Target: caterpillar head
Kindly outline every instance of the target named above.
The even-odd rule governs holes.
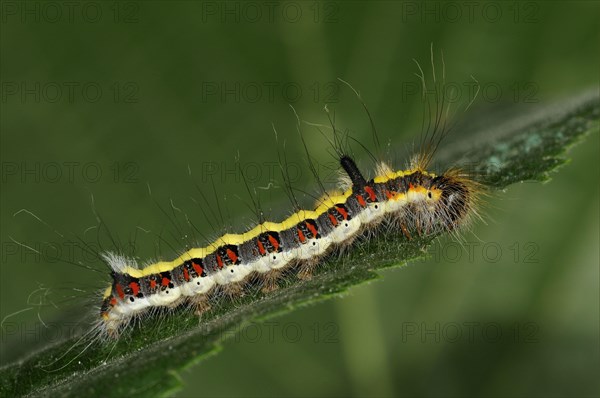
[[[472,182],[463,178],[448,173],[440,176],[434,177],[431,181],[430,191],[438,194],[434,196],[436,199],[435,211],[447,230],[454,230],[465,222],[472,207],[473,203],[473,190],[470,186]]]

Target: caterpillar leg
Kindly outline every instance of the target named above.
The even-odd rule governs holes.
[[[404,235],[409,241],[413,239],[412,238],[405,224],[404,223],[400,223],[400,227]]]
[[[115,317],[116,316],[103,315],[103,322],[100,327],[101,332],[109,338],[114,340],[118,339],[121,333],[121,330],[126,323],[127,323],[128,319],[123,319]]]
[[[302,280],[308,280],[312,279],[313,274],[316,267],[318,263],[318,259],[310,259],[312,260],[307,260],[300,263],[299,271],[298,272],[297,277]]]
[[[417,218],[416,224],[416,228],[418,236],[421,237],[423,236],[423,222],[421,218]]]
[[[341,242],[337,248],[339,255],[341,256],[348,252],[352,250],[352,246],[354,242],[358,239],[358,234],[353,236],[352,236],[345,240],[345,241]]]
[[[262,278],[263,286],[261,290],[263,294],[267,294],[276,290],[279,289],[278,280],[281,278],[282,272],[280,269],[273,269],[264,274]]]
[[[201,318],[203,314],[210,310],[211,308],[208,297],[208,295],[204,294],[203,294],[192,297],[191,305],[193,306],[194,310],[194,314]]]
[[[242,282],[233,282],[235,283],[230,283],[222,286],[223,291],[229,299],[232,299],[238,297],[243,297],[245,294],[244,287]]]
[[[114,327],[116,328],[108,328],[105,330],[107,337],[113,340],[117,340],[120,336],[121,333],[120,332],[118,327]]]

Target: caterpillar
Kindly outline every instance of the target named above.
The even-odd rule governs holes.
[[[450,130],[445,119],[449,108],[444,106],[444,78],[440,87],[435,86],[435,109],[430,107],[418,150],[411,157],[405,168],[394,169],[389,162],[377,160],[372,179],[361,172],[353,155],[343,144],[333,120],[329,119],[334,138],[331,142],[342,176],[335,190],[327,191],[319,180],[322,194],[312,210],[302,209],[295,200],[293,213],[278,223],[260,219],[257,225],[240,234],[226,233],[204,247],[190,248],[171,261],[161,261],[139,265],[136,259],[109,250],[98,254],[110,270],[111,283],[103,290],[93,327],[75,345],[93,335],[92,341],[108,339],[116,340],[126,328],[147,314],[166,308],[186,307],[191,309],[201,318],[224,294],[233,297],[244,294],[245,290],[258,284],[265,295],[280,288],[280,281],[290,275],[297,279],[310,279],[318,265],[324,263],[327,257],[351,248],[359,238],[391,231],[410,240],[413,234],[437,236],[442,233],[452,233],[457,236],[474,217],[481,218],[478,211],[484,189],[472,173],[454,165],[438,173],[433,172],[432,160],[438,148]],[[352,89],[361,102],[371,122],[374,143],[381,154],[379,141],[371,116],[359,93],[348,83],[340,79]],[[418,63],[423,92],[427,92],[423,70]],[[304,140],[301,135],[312,172],[318,180]],[[434,83],[436,79],[432,50],[432,64]],[[293,196],[290,185],[286,185],[288,196]]]
[[[253,278],[260,277],[264,283],[263,291],[268,292],[277,288],[277,280],[283,272],[292,269],[300,279],[310,278],[314,267],[329,253],[351,245],[355,239],[366,231],[377,232],[382,223],[396,226],[409,240],[411,231],[416,231],[420,234],[433,234],[456,231],[468,223],[470,217],[475,214],[480,190],[478,183],[458,168],[451,168],[438,175],[426,170],[431,158],[431,153],[424,151],[413,157],[408,169],[394,171],[386,163],[379,163],[375,178],[366,180],[351,155],[342,154],[338,160],[345,174],[342,192],[327,192],[314,210],[299,210],[279,223],[263,222],[245,233],[223,235],[207,247],[190,249],[174,260],[154,263],[139,269],[134,261],[110,252],[102,255],[111,269],[112,284],[105,290],[100,308],[101,330],[108,335],[117,336],[121,328],[137,315],[156,307],[173,307],[183,304],[191,305],[199,316],[210,308],[211,294],[221,289],[231,292],[240,292]]]
[[[124,258],[111,253],[105,253],[104,258],[111,267],[112,284],[106,289],[100,310],[103,326],[108,334],[116,334],[122,324],[132,317],[152,307],[175,306],[185,302],[197,306],[197,313],[201,314],[207,307],[210,292],[220,286],[242,284],[255,274],[264,274],[270,283],[264,290],[276,289],[276,275],[289,267],[297,267],[299,278],[310,278],[312,267],[331,250],[349,245],[366,229],[374,229],[387,218],[393,220],[408,237],[410,230],[420,230],[426,233],[455,230],[466,222],[477,201],[475,183],[457,170],[449,170],[439,175],[428,172],[418,160],[407,170],[393,171],[383,164],[377,176],[367,182],[350,156],[343,156],[339,162],[351,181],[351,186],[341,195],[328,195],[314,211],[301,210],[279,223],[265,222],[242,234],[230,234],[222,236],[209,247],[191,249],[173,261],[155,263],[140,269]]]

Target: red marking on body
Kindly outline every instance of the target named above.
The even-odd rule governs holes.
[[[264,246],[260,240],[257,240],[257,243],[260,254],[264,256],[266,254],[266,250],[265,250]]]
[[[109,302],[111,306],[115,306],[117,303],[117,299],[113,296],[110,300],[110,302]]]
[[[369,186],[365,186],[364,189],[367,193],[368,194],[371,201],[375,201],[376,199],[376,195],[373,189]]]
[[[299,237],[301,243],[305,243],[306,242],[306,238],[304,234],[300,228],[297,228],[298,237]]]
[[[203,272],[203,268],[198,264],[194,262],[192,262],[192,265],[194,269],[199,276],[201,276]]]
[[[150,282],[150,288],[154,289],[155,288],[157,284],[155,280],[153,278]]]
[[[229,249],[227,249],[227,254],[231,261],[235,264],[237,262],[238,258],[238,257],[233,250]]]
[[[310,223],[307,222],[306,224],[308,228],[311,232],[313,236],[314,237],[316,238],[318,234],[318,232],[315,226],[314,226]]]
[[[394,195],[393,194],[391,191],[387,190],[385,190],[385,194],[388,199],[392,199]]]
[[[125,297],[123,289],[121,285],[117,283],[115,286],[115,290],[117,291],[118,296],[122,299]]]
[[[331,214],[329,212],[328,216],[334,226],[337,226],[338,222],[336,218]]]
[[[168,286],[170,282],[170,279],[166,277],[163,277],[161,283],[162,286]]]
[[[279,242],[271,235],[269,235],[269,240],[270,242],[273,246],[276,252],[277,251],[278,251],[279,246]]]
[[[217,263],[219,268],[222,268],[223,266],[223,261],[220,255],[216,255],[216,257]]]
[[[189,281],[190,277],[189,279],[189,273],[187,269],[187,268],[184,267],[183,270],[184,277],[185,281]]]
[[[409,190],[414,189],[415,189],[415,186],[411,183],[409,183]]]
[[[366,203],[362,195],[356,195],[356,197],[358,201],[361,206],[362,207],[366,207]]]
[[[336,207],[336,208],[340,213],[344,219],[345,220],[349,219],[348,218],[348,212],[342,207]]]
[[[129,285],[130,288],[132,289],[134,297],[135,296],[137,296],[137,293],[138,295],[140,289],[139,284],[135,282],[131,282]]]

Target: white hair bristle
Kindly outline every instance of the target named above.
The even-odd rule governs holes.
[[[121,273],[125,272],[127,267],[132,267],[137,268],[137,264],[135,260],[112,252],[106,251],[108,252],[101,253],[101,256],[106,263],[110,266],[110,268],[116,272]]]

